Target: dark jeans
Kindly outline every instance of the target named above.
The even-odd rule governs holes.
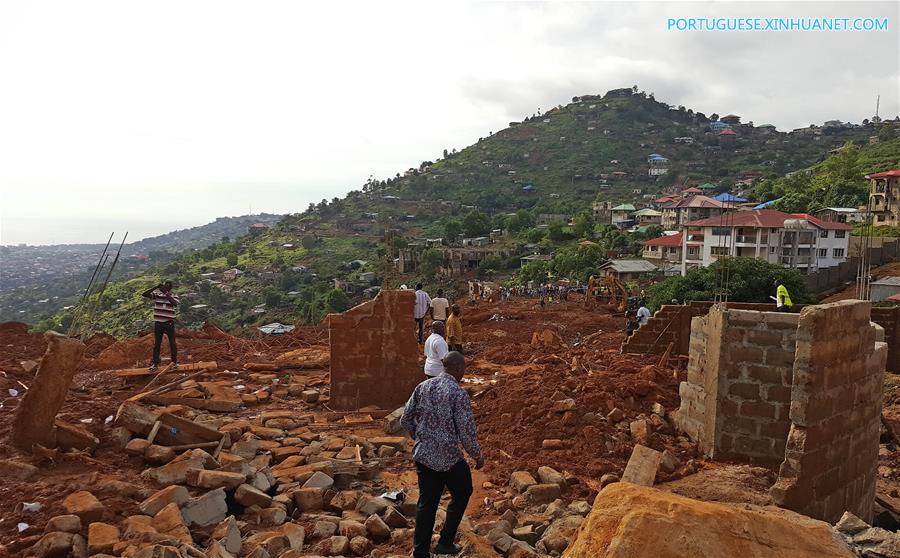
[[[450,344],[449,347],[450,350],[460,352],[462,355],[463,351],[463,345],[461,344]]]
[[[417,330],[418,341],[420,344],[423,343],[424,323],[424,317],[420,318],[415,318]]]
[[[170,355],[172,363],[177,363],[177,350],[175,336],[175,324],[173,320],[166,322],[155,322],[154,333],[154,343],[153,354],[151,364],[157,366],[160,362],[160,352],[163,334],[168,337],[170,351]]]
[[[413,558],[430,558],[431,538],[434,526],[436,512],[445,487],[449,490],[451,498],[443,528],[440,534],[439,542],[449,545],[454,543],[458,528],[473,490],[471,472],[465,460],[463,458],[446,472],[435,471],[416,461],[419,490],[419,495],[415,529]]]

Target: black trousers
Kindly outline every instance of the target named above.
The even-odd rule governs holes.
[[[417,330],[418,341],[420,344],[423,343],[424,323],[424,317],[420,318],[415,318]]]
[[[160,364],[160,353],[163,334],[168,337],[171,361],[177,364],[177,349],[175,335],[175,324],[173,320],[166,322],[155,322],[154,333],[154,343],[153,354],[151,364],[156,365]]]
[[[450,492],[451,498],[443,528],[440,534],[440,542],[448,545],[453,543],[470,497],[473,491],[471,473],[466,460],[462,459],[446,472],[435,471],[416,461],[419,493],[414,539],[413,558],[430,558],[431,538],[434,526],[436,513],[445,487]]]

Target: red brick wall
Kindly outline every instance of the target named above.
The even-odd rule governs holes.
[[[332,314],[327,317],[329,327],[331,379],[330,405],[333,409],[350,410],[372,405],[385,409],[394,409],[404,404],[417,384],[425,378],[419,363],[420,350],[414,334],[414,312],[415,296],[412,290],[383,290],[374,299],[340,314]]]
[[[804,308],[799,317],[790,417],[791,423],[785,455],[777,481],[770,491],[776,504],[834,524],[846,510],[868,522],[872,521],[880,427],[884,370],[888,351],[885,343],[875,343],[875,329],[870,323],[870,302],[849,300]]]

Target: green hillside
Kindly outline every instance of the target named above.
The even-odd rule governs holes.
[[[518,272],[521,280],[550,273],[580,278],[610,254],[636,255],[642,237],[594,224],[590,219],[591,202],[597,199],[642,204],[668,189],[709,182],[721,190],[745,188],[748,179],[773,178],[821,163],[830,151],[852,141],[863,142],[876,132],[872,126],[782,133],[769,126],[733,125],[735,135],[729,140],[710,130],[710,120],[719,117],[667,105],[639,92],[620,90],[604,96],[587,96],[505,128],[460,151],[446,153],[436,161],[424,161],[388,180],[372,180],[343,197],[310,205],[304,212],[288,215],[268,233],[219,243],[155,267],[146,274],[114,285],[97,305],[95,326],[121,336],[146,329],[149,314],[138,293],[163,278],[174,280],[183,299],[180,320],[188,327],[209,319],[226,328],[250,327],[270,322],[316,322],[330,311],[339,311],[368,297],[382,282],[391,286],[425,280],[433,290],[438,283],[452,289],[453,282],[436,274],[443,255],[436,248],[423,251],[418,275],[399,276],[392,262],[402,248],[430,237],[454,246],[460,237],[483,236],[498,228],[508,232],[491,244],[504,254],[487,259],[467,277],[502,279]],[[534,252],[557,253],[559,261],[518,269],[520,255]],[[659,153],[671,161],[668,175],[648,177],[648,154]],[[66,311],[40,323],[42,328],[66,326],[72,315]],[[590,238],[596,245],[581,251],[576,242]]]

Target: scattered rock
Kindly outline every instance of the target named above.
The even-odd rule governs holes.
[[[30,464],[18,461],[6,459],[0,460],[0,478],[3,478],[24,481],[32,479],[38,473],[38,468]]]
[[[376,541],[385,541],[390,539],[391,529],[382,518],[372,513],[366,520],[364,524],[367,535]]]
[[[334,485],[334,480],[326,474],[320,471],[316,471],[303,485],[303,488],[316,488],[326,490],[330,488]]]
[[[618,475],[614,473],[607,473],[602,475],[600,479],[600,487],[601,489],[610,484],[615,483],[621,481]]]
[[[649,443],[650,433],[649,423],[645,419],[640,419],[630,422],[630,431],[632,440],[639,444],[646,445]]]
[[[345,536],[332,536],[327,542],[325,546],[326,551],[329,556],[339,556],[346,555],[350,550],[350,540]]]
[[[393,504],[390,500],[380,497],[367,498],[363,497],[359,501],[357,505],[357,510],[367,517],[373,514],[377,515],[381,515]]]
[[[111,553],[114,547],[119,541],[119,529],[112,525],[105,523],[95,522],[90,524],[88,528],[87,549],[90,554],[107,553]]]
[[[616,424],[624,419],[624,415],[622,411],[618,408],[613,408],[607,415],[607,420],[612,424]]]
[[[405,516],[401,513],[393,506],[389,506],[385,511],[382,517],[385,524],[392,528],[409,528],[409,523]]]
[[[357,556],[363,556],[369,553],[372,547],[372,543],[365,537],[361,536],[357,536],[352,538],[349,543],[350,551]]]
[[[567,485],[565,478],[561,473],[550,467],[542,466],[537,471],[541,484],[557,484],[561,489],[565,489]]]
[[[565,445],[563,441],[559,439],[544,439],[542,443],[542,448],[550,450],[555,450],[564,449]]]
[[[229,516],[215,527],[210,536],[210,539],[220,544],[230,553],[237,555],[240,551],[242,542],[240,530],[234,517]]]
[[[528,471],[514,471],[510,476],[510,485],[516,490],[521,493],[531,486],[532,486],[538,483]]]
[[[48,521],[43,532],[48,533],[58,531],[70,533],[80,533],[82,529],[82,523],[80,518],[76,515],[70,515],[61,515],[53,517]]]
[[[354,537],[361,536],[365,537],[367,533],[367,529],[364,524],[353,520],[341,520],[339,526],[339,531],[341,535],[350,539]]]
[[[154,516],[164,507],[171,503],[176,503],[179,507],[184,504],[191,498],[185,486],[172,485],[165,488],[157,492],[139,504],[140,511],[145,515]]]
[[[255,505],[265,509],[272,505],[272,498],[264,492],[248,484],[241,484],[236,490],[234,496],[235,500],[243,506],[247,507]]]
[[[298,511],[316,511],[323,509],[323,499],[324,491],[319,488],[301,488],[295,490],[291,493],[295,505]]]
[[[189,526],[196,525],[202,527],[216,524],[225,519],[228,509],[225,501],[226,495],[224,488],[218,488],[196,498],[192,498],[182,509],[182,514],[185,524]]]
[[[868,524],[850,512],[845,511],[842,517],[835,525],[836,530],[846,535],[854,535],[869,528]]]
[[[209,489],[215,489],[222,488],[230,490],[235,489],[246,481],[246,477],[244,474],[218,470],[212,470],[194,469],[187,472],[186,477],[187,483],[192,486]]]
[[[337,533],[338,525],[329,521],[317,521],[314,526],[313,531],[311,534],[311,538],[318,540],[327,539],[333,536]]]
[[[404,407],[400,407],[386,416],[384,419],[384,432],[390,435],[398,435],[402,434],[404,430],[400,424],[401,419],[404,411]]]
[[[175,451],[170,447],[155,445],[155,444],[147,447],[144,453],[144,459],[149,463],[155,465],[162,465],[171,462],[176,456]]]
[[[99,521],[102,517],[106,507],[91,493],[87,491],[77,491],[67,496],[63,501],[63,506],[68,514],[73,514],[78,516],[85,522],[89,523]]]
[[[660,461],[660,468],[667,473],[671,473],[678,469],[680,465],[680,461],[673,453],[668,450],[664,450],[662,454]]]
[[[64,557],[68,555],[73,543],[73,539],[74,535],[72,533],[58,532],[52,532],[45,535],[31,548],[31,552],[38,558],[45,558]]]
[[[531,503],[536,504],[540,504],[549,503],[558,498],[561,494],[561,490],[558,484],[537,484],[530,487],[526,490],[526,496]]]

